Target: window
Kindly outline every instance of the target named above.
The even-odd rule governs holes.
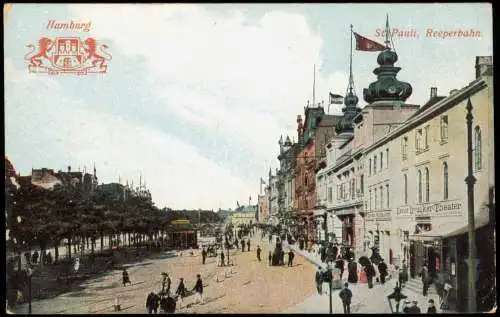
[[[363,194],[364,192],[364,175],[361,175],[360,178],[360,193]]]
[[[329,187],[328,190],[328,202],[330,202],[331,204],[332,200],[332,187]]]
[[[418,171],[418,203],[422,203],[422,172],[420,171]]]
[[[422,148],[422,143],[421,145],[422,139],[422,129],[418,129],[417,131],[416,129],[415,142],[415,147],[417,151],[420,151]]]
[[[380,187],[380,209],[383,209],[384,205],[383,187],[381,185]]]
[[[373,158],[373,172],[374,176],[376,174],[377,162],[377,157],[376,154]]]
[[[407,158],[408,139],[406,136],[402,138],[402,160],[406,160]]]
[[[441,136],[441,142],[446,142],[448,138],[448,117],[447,115],[443,115],[441,118],[441,124],[440,128]]]
[[[384,169],[383,168],[383,152],[381,152],[380,155],[380,170]]]
[[[424,149],[427,149],[429,147],[428,140],[429,133],[430,129],[430,127],[428,124],[426,127],[425,125],[424,131],[425,129],[424,138]]]
[[[304,183],[306,187],[308,184],[308,175],[309,174],[305,173],[304,178]]]
[[[443,165],[443,199],[446,200],[448,199],[448,166],[446,162],[444,162]]]
[[[386,152],[386,168],[390,167],[389,166],[389,150],[387,147]]]
[[[378,207],[377,200],[377,188],[375,188],[374,191],[374,209],[375,211]]]
[[[429,169],[427,168],[425,168],[425,177],[426,181],[425,196],[425,201],[428,202],[429,202],[429,193],[430,195],[429,188]]]
[[[372,192],[373,191],[369,190],[369,210],[373,209],[372,208]]]
[[[474,146],[473,150],[474,156],[474,162],[475,170],[478,171],[481,169],[482,165],[482,155],[481,150],[482,152],[481,131],[479,127],[480,126],[476,126],[474,132]]]
[[[351,179],[351,191],[350,196],[351,194],[351,199],[354,199],[355,197],[355,179],[353,179],[355,178]]]
[[[372,161],[370,157],[369,162],[369,176],[373,175],[372,174]]]
[[[387,184],[386,187],[386,207],[389,208],[390,208],[389,197],[389,184]]]
[[[407,176],[405,173],[403,177],[404,183],[404,204],[406,205],[408,202],[408,187]]]

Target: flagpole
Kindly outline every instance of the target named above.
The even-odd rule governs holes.
[[[353,30],[353,26],[351,23],[350,27],[351,31],[350,48],[350,73],[349,84],[349,88],[350,92],[352,92],[353,86],[353,82],[352,65],[352,59],[353,55],[352,38]]]
[[[313,79],[313,108],[315,105],[315,65],[314,63]]]

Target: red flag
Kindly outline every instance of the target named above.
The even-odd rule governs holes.
[[[355,32],[353,32],[355,36],[356,42],[356,50],[365,51],[382,51],[386,49],[386,46],[383,45],[369,39],[360,35]]]

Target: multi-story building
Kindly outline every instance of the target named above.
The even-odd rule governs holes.
[[[228,222],[234,224],[232,225],[236,227],[239,225],[251,225],[255,223],[255,216],[258,211],[258,205],[249,205],[245,206],[240,206],[234,210],[231,214],[228,219],[229,220]]]
[[[297,116],[298,135],[300,151],[297,156],[295,172],[295,192],[294,209],[298,212],[298,217],[297,221],[299,234],[305,239],[309,241],[316,238],[315,230],[317,225],[314,216],[316,208],[316,170],[319,168],[321,159],[326,153],[322,148],[329,136],[333,135],[333,128],[339,120],[339,116],[329,115],[325,114],[323,106],[318,103],[317,107],[305,107],[305,120],[303,123],[301,115]]]
[[[278,181],[279,183],[278,174],[278,169],[276,169],[276,173],[274,176],[270,168],[268,176],[268,185],[265,189],[268,191],[268,195],[269,201],[268,200],[269,216],[269,223],[275,225],[279,224],[279,209],[278,200],[279,196]]]
[[[266,194],[262,195],[258,195],[258,210],[257,217],[256,219],[258,223],[267,224],[269,219],[269,210],[268,206],[269,200],[269,196],[267,195],[267,191],[266,189]]]
[[[285,225],[288,229],[291,223],[293,211],[295,195],[295,175],[296,159],[299,149],[299,144],[291,141],[288,135],[283,143],[283,138],[281,135],[279,142],[280,150],[280,154],[277,156],[280,163],[280,167],[277,174],[278,176],[278,208],[281,220]]]

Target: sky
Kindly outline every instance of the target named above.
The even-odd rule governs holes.
[[[235,208],[236,204],[257,204],[260,178],[279,167],[279,135],[297,139],[296,118],[313,99],[313,81],[316,102],[325,101],[325,110],[331,114],[341,114],[341,105],[327,106],[329,92],[344,95],[348,84],[351,25],[354,31],[370,39],[383,43],[384,39],[377,36],[377,29],[384,29],[387,13],[391,28],[415,31],[420,37],[393,37],[394,47],[398,54],[399,80],[412,84],[413,93],[406,103],[422,105],[429,99],[430,87],[438,87],[438,95],[448,95],[450,90],[462,88],[474,79],[475,56],[492,55],[492,12],[490,4],[230,4],[13,4],[4,23],[5,129],[6,154],[21,175],[29,175],[32,168],[91,170],[95,164],[100,183],[133,181],[136,187],[142,174],[157,207],[219,209]],[[36,44],[41,37],[65,37],[96,38],[98,44],[105,44],[111,58],[107,73],[81,76],[29,73],[25,56],[29,51],[28,44]],[[360,107],[365,107],[361,91],[377,78],[373,73],[378,52],[353,51],[353,74]],[[477,38],[435,38],[426,36],[426,30],[477,30],[482,35]],[[58,22],[91,22],[90,31],[47,29],[50,20]]]

